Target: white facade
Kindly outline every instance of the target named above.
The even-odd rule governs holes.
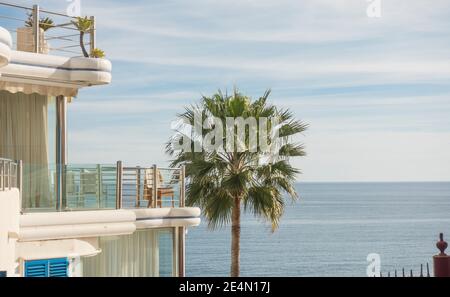
[[[19,199],[20,194],[17,188],[10,191],[0,191],[0,271],[5,271],[10,276],[18,276],[18,264],[16,254],[16,246],[19,230],[19,208],[20,210]]]
[[[52,203],[47,203],[46,208],[35,207],[32,211],[25,211],[23,198],[18,186],[11,189],[0,190],[0,271],[6,272],[8,276],[24,276],[26,265],[29,261],[64,258],[69,260],[69,276],[82,276],[84,269],[91,276],[111,276],[117,274],[121,276],[158,276],[161,257],[167,257],[166,251],[171,250],[172,275],[184,275],[184,239],[186,227],[197,226],[200,222],[200,209],[184,207],[184,202],[174,206],[172,193],[172,207],[164,207],[161,201],[159,207],[122,209],[121,204],[114,209],[99,207],[95,210],[78,209],[72,213],[58,205],[62,200],[61,180],[50,174],[47,183],[55,183],[59,192],[53,195],[57,198],[50,198],[51,192],[47,191],[49,196],[35,198],[41,201],[53,199],[57,206]],[[36,94],[44,96],[57,98],[58,122],[56,161],[51,160],[64,166],[67,162],[65,152],[66,139],[65,116],[71,96],[76,96],[80,88],[111,83],[111,63],[105,59],[75,57],[71,58],[12,50],[12,38],[8,31],[0,27],[0,91],[7,92],[8,96],[17,96],[17,100],[27,100],[26,95]],[[134,267],[130,261],[146,263],[152,267]],[[111,258],[121,251],[122,257],[116,262],[112,262]],[[159,190],[155,184],[153,197],[159,197]],[[142,262],[136,257],[146,257]],[[106,190],[101,190],[99,195],[103,195]],[[130,257],[123,256],[123,253],[129,253]],[[101,255],[103,246],[106,254]],[[0,158],[14,158],[0,155]],[[122,190],[117,186],[115,191]]]

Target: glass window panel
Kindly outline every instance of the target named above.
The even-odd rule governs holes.
[[[102,252],[96,256],[83,259],[83,276],[92,277],[143,277],[172,276],[173,265],[175,260],[173,250],[173,240],[174,236],[172,227],[165,229],[145,230],[137,231],[130,235],[123,236],[103,237],[99,238],[99,247]]]
[[[174,254],[173,247],[174,235],[172,229],[165,229],[159,231],[158,237],[159,243],[159,276],[168,277],[173,276],[173,266]]]
[[[23,208],[53,208],[56,202],[55,191],[55,182],[56,144],[56,101],[55,97],[49,97],[37,94],[10,93],[6,91],[0,91],[0,156],[6,158],[23,161]]]

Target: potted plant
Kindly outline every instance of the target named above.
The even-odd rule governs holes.
[[[71,21],[80,33],[80,46],[84,57],[89,57],[89,55],[86,49],[84,42],[84,35],[90,31],[93,24],[91,20],[87,16],[85,17],[79,17],[75,20],[77,21]]]
[[[77,29],[80,33],[80,47],[84,56],[84,57],[99,58],[104,58],[105,54],[103,50],[96,48],[92,50],[90,54],[87,52],[86,47],[84,42],[84,38],[85,34],[90,32],[92,28],[93,24],[92,20],[86,16],[84,17],[79,17],[75,20],[77,21],[72,21],[72,23]]]
[[[18,28],[17,33],[17,50],[21,51],[34,52],[35,50],[34,45],[35,43],[33,27],[34,22],[32,14],[28,14],[28,18],[25,22],[25,27]],[[40,18],[39,24],[39,28],[40,32],[39,41],[40,46],[37,52],[47,54],[49,51],[49,45],[45,37],[45,32],[54,27],[54,23],[52,19],[48,17]]]
[[[105,56],[105,54],[103,50],[96,48],[91,52],[91,55],[89,55],[93,58],[104,58]]]

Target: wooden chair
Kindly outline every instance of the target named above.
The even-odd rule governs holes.
[[[157,192],[156,203],[156,207],[162,208],[162,201],[163,197],[171,197],[172,207],[174,207],[174,197],[175,193],[174,188],[170,186],[164,185],[163,177],[159,169],[157,173],[158,179]],[[154,194],[153,187],[154,187],[153,182],[153,169],[146,169],[144,176],[144,191],[143,196],[144,200],[148,200],[147,208],[151,208],[153,201],[153,192]]]

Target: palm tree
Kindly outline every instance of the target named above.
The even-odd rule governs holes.
[[[301,172],[289,164],[290,157],[305,156],[304,147],[300,144],[292,142],[292,137],[307,130],[307,125],[294,119],[290,110],[280,109],[266,102],[271,91],[266,91],[264,95],[255,101],[236,90],[231,96],[219,92],[210,97],[203,97],[200,104],[185,108],[185,112],[178,115],[178,119],[187,124],[178,126],[177,131],[167,145],[167,151],[174,159],[170,166],[186,165],[186,176],[189,181],[186,194],[186,204],[192,206],[199,206],[202,210],[210,228],[214,229],[231,223],[231,277],[238,277],[240,273],[240,258],[241,210],[250,211],[257,217],[265,220],[271,223],[273,232],[277,229],[284,210],[285,202],[283,198],[285,192],[294,201],[298,197],[293,185],[297,174]],[[270,145],[273,154],[268,155],[262,151],[259,144],[256,152],[249,149],[249,132],[245,137],[245,149],[237,151],[222,150],[194,152],[195,143],[199,141],[198,132],[186,132],[186,126],[195,127],[195,119],[199,114],[202,120],[212,116],[219,118],[225,127],[227,118],[236,118],[241,117],[245,119],[253,117],[257,120],[264,117],[278,120],[278,126],[269,123],[267,131],[267,141]],[[174,144],[181,144],[184,139],[191,143],[190,149],[181,149],[177,150]],[[202,130],[202,138],[212,131],[215,127]],[[233,131],[235,144],[237,139],[237,128]],[[273,134],[278,129],[278,138]],[[227,139],[223,137],[223,142],[226,143]]]

